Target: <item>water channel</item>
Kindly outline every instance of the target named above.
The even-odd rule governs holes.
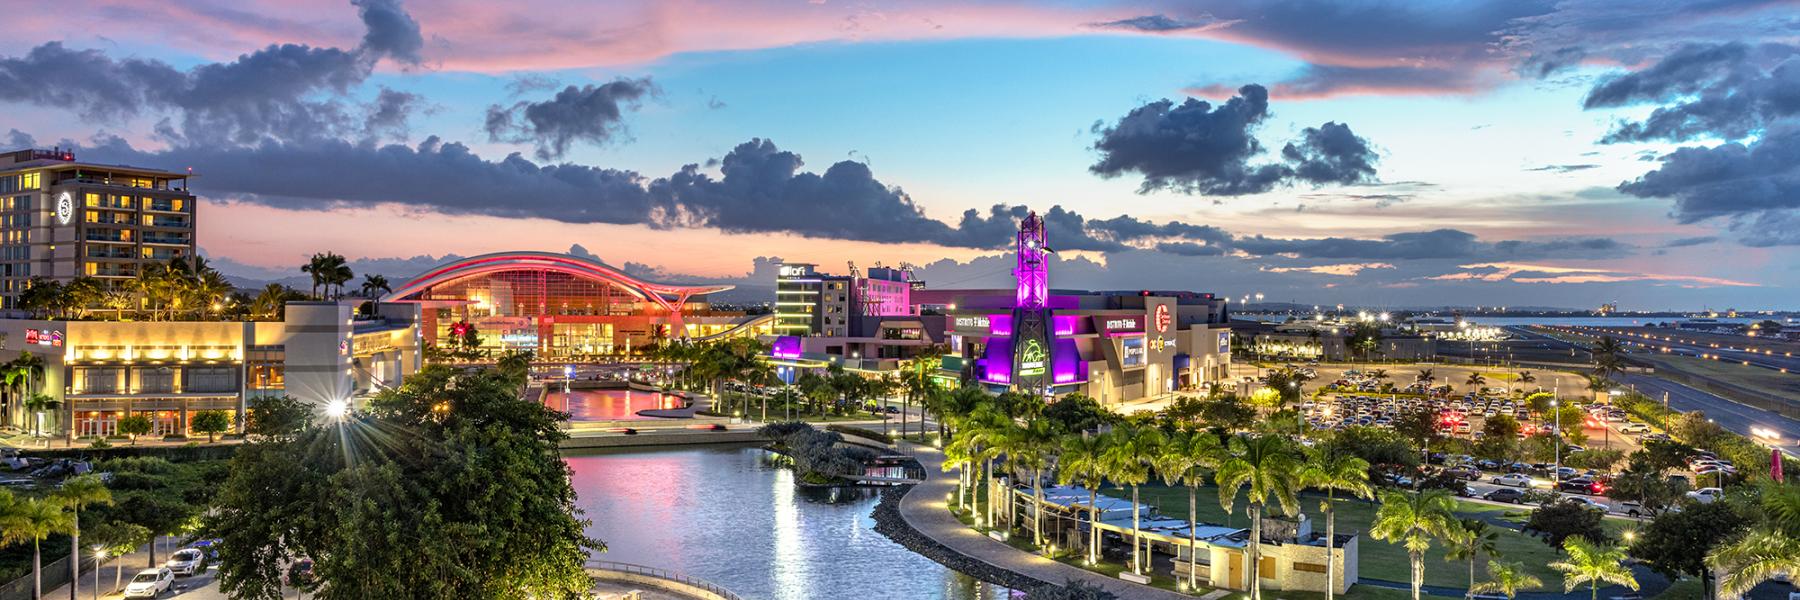
[[[925,600],[995,600],[1009,597],[1006,589],[978,581],[910,551],[875,531],[871,511],[879,499],[874,489],[803,489],[796,486],[791,472],[777,464],[772,455],[754,446],[725,445],[578,452],[567,455],[578,505],[592,522],[588,533],[605,541],[610,549],[596,558],[664,568],[717,583],[748,599],[792,600],[854,598],[899,598]]]

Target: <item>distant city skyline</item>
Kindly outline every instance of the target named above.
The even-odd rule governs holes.
[[[1800,12],[1785,2],[1369,2],[696,2],[585,3],[525,0],[500,6],[463,0],[213,3],[72,0],[69,9],[15,15],[15,34],[0,42],[0,102],[7,147],[72,146],[81,159],[194,171],[199,246],[225,273],[258,280],[294,273],[312,252],[335,251],[388,274],[417,263],[505,250],[568,251],[574,244],[610,263],[664,276],[755,280],[777,257],[841,271],[844,263],[912,262],[932,285],[994,285],[1010,269],[1009,233],[1026,209],[1047,216],[1055,287],[1184,289],[1316,304],[1594,307],[1615,301],[1621,310],[1800,309],[1800,49],[1790,43]]]

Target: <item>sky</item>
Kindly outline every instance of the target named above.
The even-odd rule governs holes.
[[[14,13],[0,51],[0,146],[73,147],[81,160],[195,170],[200,246],[221,270],[250,280],[289,277],[315,251],[344,253],[362,271],[404,278],[448,257],[512,250],[576,251],[661,279],[768,283],[775,262],[914,265],[928,282],[946,287],[1007,285],[1011,231],[1029,210],[1048,218],[1055,287],[1185,289],[1309,304],[1593,307],[1613,301],[1625,310],[1800,309],[1800,1],[1449,0],[1430,2],[1331,0],[1140,1],[810,0],[665,1],[477,0],[65,0],[62,10]]]

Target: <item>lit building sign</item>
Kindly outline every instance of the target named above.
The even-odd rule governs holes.
[[[782,265],[779,270],[779,277],[805,277],[813,274],[812,269],[804,265]]]
[[[1140,334],[1144,333],[1144,319],[1139,316],[1095,316],[1096,329],[1109,337],[1114,337]]]
[[[1217,348],[1217,352],[1221,354],[1225,354],[1229,353],[1230,343],[1230,331],[1221,331],[1218,333]]]
[[[1172,318],[1167,304],[1160,304],[1156,306],[1154,313],[1154,320],[1157,332],[1167,332],[1172,322]]]
[[[984,315],[975,315],[973,316],[960,316],[955,318],[954,322],[954,326],[959,329],[988,329],[990,326],[990,320],[988,316]]]
[[[1121,364],[1125,367],[1144,365],[1146,356],[1146,340],[1142,337],[1128,337],[1121,340]]]
[[[73,214],[73,202],[70,193],[65,191],[58,196],[55,208],[55,216],[59,225],[67,225],[71,222]]]
[[[1019,375],[1024,376],[1042,375],[1045,371],[1048,360],[1048,350],[1039,340],[1031,339],[1026,341],[1021,348],[1019,356],[1020,364]]]
[[[54,347],[60,347],[64,345],[64,335],[61,331],[32,329],[25,329],[25,345],[32,345]]]

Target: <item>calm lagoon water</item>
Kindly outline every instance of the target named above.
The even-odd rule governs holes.
[[[579,504],[593,523],[588,532],[608,543],[609,550],[595,558],[669,569],[719,584],[745,598],[774,600],[884,598],[931,600],[985,600],[1007,598],[1007,590],[969,578],[902,547],[874,530],[870,514],[878,498],[872,489],[817,490],[796,488],[791,472],[773,463],[768,452],[752,446],[704,446],[588,452],[567,455]]]

